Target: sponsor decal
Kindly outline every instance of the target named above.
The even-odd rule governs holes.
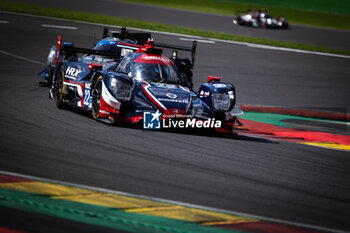
[[[168,93],[165,95],[171,99],[173,99],[177,98],[177,95],[173,93]]]
[[[65,77],[72,79],[76,79],[81,72],[82,72],[81,70],[70,67],[68,67],[65,73]]]
[[[144,129],[160,129],[161,127],[161,114],[158,109],[157,112],[144,112],[143,117],[144,121],[143,126]]]
[[[139,56],[133,61],[135,62],[146,63],[155,64],[159,63],[161,65],[166,65],[173,66],[174,64],[169,58],[161,56],[145,54],[143,54]]]
[[[204,92],[203,90],[199,93],[199,97],[201,98],[210,96],[210,92],[208,91],[209,92]]]
[[[158,98],[159,101],[166,102],[183,103],[186,104],[190,101],[187,100],[175,99],[159,98]]]
[[[153,56],[147,55],[149,56],[144,56],[143,59],[146,60],[154,60],[161,61],[165,63],[171,62],[169,61],[171,60],[165,57],[159,56]]]
[[[84,98],[83,105],[86,107],[90,107],[92,100],[91,91],[90,86],[92,85],[87,83],[85,84],[84,93]]]
[[[157,83],[153,83],[154,86],[158,88],[162,88],[167,89],[170,91],[179,88],[175,85],[171,84]]]
[[[225,88],[226,86],[226,84],[223,84],[217,83],[212,85],[216,88]]]
[[[223,123],[219,120],[214,119],[216,118],[209,118],[206,120],[201,120],[190,118],[192,116],[186,116],[180,115],[180,116],[176,114],[176,110],[174,110],[174,115],[169,115],[165,116],[165,114],[163,119],[161,118],[162,114],[158,110],[155,112],[147,111],[143,113],[144,118],[143,127],[145,129],[159,129],[164,128],[162,129],[179,128],[202,128],[206,129],[213,128],[221,128],[222,124]],[[176,116],[176,119],[172,118]]]

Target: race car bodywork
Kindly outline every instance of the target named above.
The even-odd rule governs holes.
[[[244,26],[249,26],[258,28],[263,27],[263,28],[276,29],[288,29],[289,25],[286,19],[284,18],[279,17],[273,18],[268,12],[259,10],[257,11],[252,11],[248,10],[245,14],[238,15],[234,17],[233,23],[236,24]]]
[[[172,59],[161,55],[163,49],[155,48],[153,40],[144,46],[136,46],[118,62],[96,63],[89,59],[83,58],[76,61],[56,59],[56,65],[54,70],[52,87],[50,92],[58,107],[62,107],[66,105],[91,112],[93,118],[107,122],[125,122],[136,123],[145,121],[145,114],[150,113],[164,121],[191,120],[186,124],[190,127],[198,127],[197,121],[206,122],[217,130],[232,132],[232,126],[239,123],[235,117],[243,113],[236,102],[235,87],[229,83],[220,82],[220,78],[208,76],[208,83],[202,84],[197,95],[191,88],[185,76],[180,73]],[[69,46],[60,47],[61,41],[60,37],[57,44],[56,58],[61,56],[58,54],[64,51],[69,55],[73,51],[77,52],[76,48]]]

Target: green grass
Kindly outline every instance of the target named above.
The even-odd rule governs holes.
[[[255,38],[230,34],[219,33],[211,31],[200,30],[177,26],[131,19],[108,16],[83,12],[46,7],[30,4],[4,1],[0,0],[0,10],[5,11],[9,11],[29,14],[59,18],[105,24],[131,27],[143,29],[184,34],[212,38],[259,44],[268,45],[291,48],[305,50],[337,54],[350,55],[350,51],[323,47],[304,44],[259,38]]]
[[[350,30],[350,0],[268,0],[178,0],[174,1],[162,0],[116,0],[121,1],[155,5],[172,8],[184,9],[188,10],[228,15],[235,15],[237,11],[244,11],[248,9],[263,9],[269,11],[272,16],[281,16],[286,18],[291,23],[330,28],[345,30]]]
[[[350,0],[215,0],[216,3],[224,2],[229,3],[241,3],[258,5],[265,6],[270,6],[284,8],[301,10],[321,12],[325,13],[334,14],[339,14],[350,15]],[[212,1],[214,0],[209,0]]]

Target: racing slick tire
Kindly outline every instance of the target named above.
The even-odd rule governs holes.
[[[289,29],[289,26],[288,22],[284,21],[282,23],[282,29]]]
[[[239,16],[238,16],[236,20],[238,25],[245,25],[245,23],[243,19]]]
[[[102,91],[102,86],[103,82],[102,80],[102,76],[100,76],[96,81],[93,87],[92,92],[92,106],[91,113],[93,118],[97,120],[98,118],[99,120],[99,112],[101,103]]]
[[[64,81],[64,70],[61,68],[57,74],[54,82],[54,88],[53,92],[56,105],[58,108],[62,108],[64,104],[63,101],[64,93],[63,95]]]

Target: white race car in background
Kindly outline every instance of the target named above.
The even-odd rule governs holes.
[[[289,25],[286,19],[284,18],[279,17],[273,18],[268,12],[259,10],[257,11],[252,11],[248,10],[245,14],[240,15],[236,15],[233,21],[234,24],[236,24],[244,26],[250,26],[259,28],[261,27],[265,28],[278,29],[288,29]]]

